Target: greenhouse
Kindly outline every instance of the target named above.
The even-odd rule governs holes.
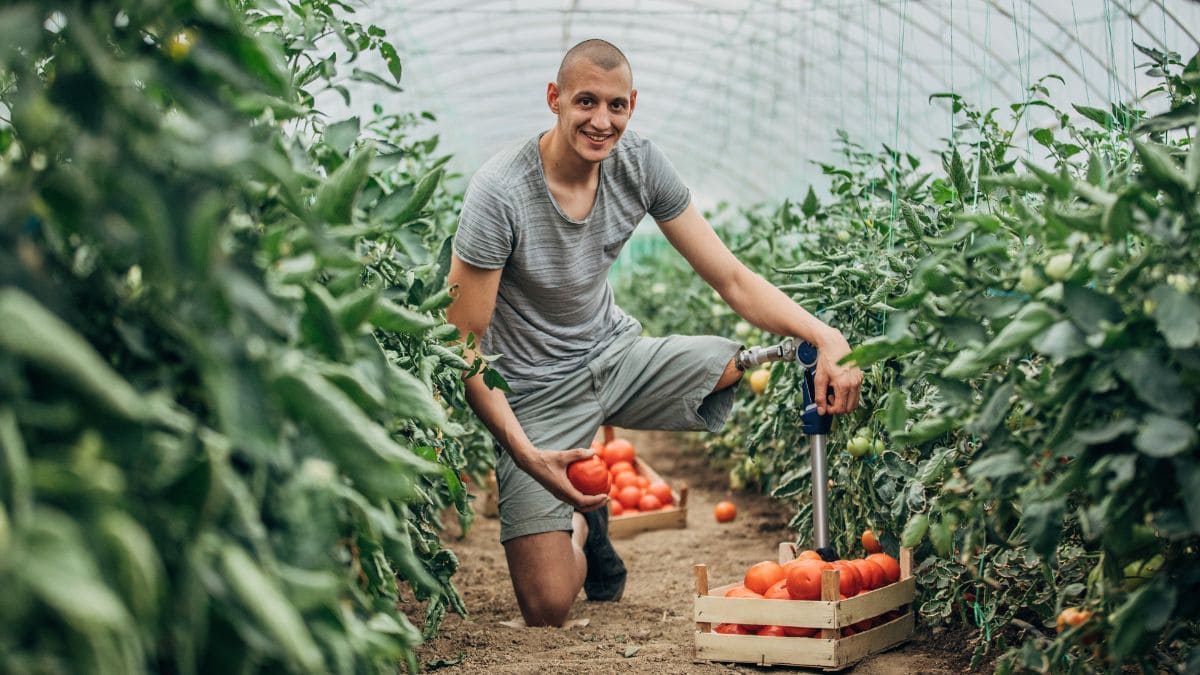
[[[527,0],[9,2],[0,11],[0,674],[803,672],[1200,673],[1200,144],[1200,3],[1193,0]]]

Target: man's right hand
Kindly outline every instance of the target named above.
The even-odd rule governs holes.
[[[556,497],[581,512],[588,512],[605,506],[608,499],[607,494],[593,495],[586,495],[581,492],[569,481],[566,471],[568,466],[575,461],[590,458],[595,451],[587,447],[562,451],[550,451],[534,449],[513,457],[518,466],[541,484]]]

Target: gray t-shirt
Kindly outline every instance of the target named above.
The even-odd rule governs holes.
[[[466,263],[485,269],[503,269],[494,315],[481,343],[484,353],[503,355],[493,364],[519,397],[580,368],[624,331],[641,330],[638,322],[616,306],[606,275],[621,249],[647,213],[660,222],[679,216],[690,203],[690,194],[664,154],[650,142],[627,130],[607,158],[601,162],[599,184],[592,212],[582,220],[568,218],[553,199],[545,179],[539,151],[539,135],[488,160],[473,176],[466,192],[454,245],[455,253]]]

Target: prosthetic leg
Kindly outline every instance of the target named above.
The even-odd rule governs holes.
[[[818,414],[814,393],[814,379],[818,353],[814,346],[804,341],[788,338],[778,345],[745,349],[737,355],[738,363],[744,370],[769,362],[778,361],[797,361],[803,369],[802,428],[810,443],[810,455],[812,468],[814,547],[823,560],[831,562],[839,558],[829,541],[827,508],[828,502],[826,452],[827,437],[831,429],[832,416]]]

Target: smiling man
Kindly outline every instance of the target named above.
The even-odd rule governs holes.
[[[473,176],[465,196],[449,275],[455,298],[447,317],[462,333],[480,336],[480,353],[503,355],[493,364],[510,385],[511,393],[489,388],[479,374],[466,382],[467,400],[496,439],[501,535],[515,593],[526,625],[563,625],[581,586],[590,600],[619,600],[627,571],[608,539],[606,495],[584,496],[566,478],[566,466],[592,454],[589,444],[600,425],[663,430],[720,430],[733,403],[733,386],[740,377],[735,357],[742,345],[716,336],[642,337],[640,324],[616,306],[606,275],[623,245],[647,213],[693,268],[742,318],[771,333],[802,338],[819,347],[816,391],[832,386],[834,395],[821,412],[847,413],[857,405],[862,376],[857,368],[837,363],[850,349],[840,332],[822,323],[736,259],[692,203],[689,191],[658,147],[627,128],[638,98],[628,60],[612,43],[593,39],[578,44],[565,55],[555,81],[547,84],[546,101],[557,121],[551,129],[490,159]]]

